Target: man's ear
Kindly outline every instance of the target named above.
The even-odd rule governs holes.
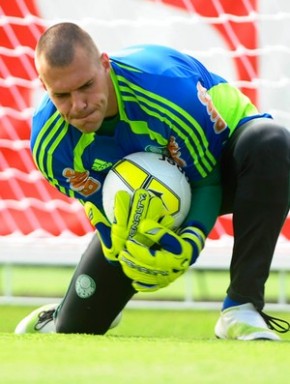
[[[44,89],[47,90],[47,88],[45,84],[41,78],[40,76],[38,77]]]
[[[107,70],[109,70],[111,66],[110,65],[110,61],[109,57],[107,53],[102,53],[100,57],[100,61],[103,67]]]

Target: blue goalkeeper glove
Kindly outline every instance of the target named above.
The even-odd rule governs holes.
[[[155,220],[161,220],[164,226],[173,226],[173,220],[170,216],[166,216],[163,204],[160,198],[153,196],[146,190],[138,189],[134,194],[132,200],[129,193],[125,191],[119,191],[116,195],[114,205],[114,220],[112,225],[97,207],[93,203],[89,202],[85,203],[85,211],[92,224],[97,230],[105,257],[110,261],[116,262],[120,253],[124,248],[125,244],[128,239],[133,239],[138,242],[143,243],[149,246],[153,243],[148,238],[139,233],[138,228],[141,221],[145,218],[149,218]]]
[[[144,292],[150,292],[155,291],[168,285],[182,275],[196,259],[204,246],[206,236],[204,232],[197,227],[191,226],[182,229],[178,234],[156,222],[152,220],[144,220],[140,225],[139,231],[155,245],[150,248],[129,239],[126,243],[126,249],[121,252],[119,259],[125,274],[133,281],[132,285],[137,291]]]

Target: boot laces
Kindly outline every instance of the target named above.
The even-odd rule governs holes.
[[[38,320],[34,327],[36,331],[41,329],[47,324],[51,321],[53,320],[53,315],[55,311],[55,309],[51,309],[51,310],[44,311],[39,313],[38,318]]]
[[[273,330],[280,333],[285,333],[289,331],[290,330],[290,326],[289,322],[283,319],[282,319],[267,315],[267,314],[261,311],[258,311],[266,323],[269,329]]]

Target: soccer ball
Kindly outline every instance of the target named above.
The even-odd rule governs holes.
[[[174,219],[174,228],[179,228],[186,217],[189,211],[191,200],[191,191],[189,183],[182,169],[172,159],[160,154],[145,152],[138,152],[126,156],[112,167],[105,179],[103,186],[103,207],[106,215],[111,223],[114,217],[113,209],[114,207],[114,200],[116,192],[123,189],[131,194],[137,189],[142,188],[147,190],[161,198],[164,206]]]

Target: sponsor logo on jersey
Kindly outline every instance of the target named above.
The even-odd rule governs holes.
[[[69,184],[70,189],[77,192],[82,195],[86,197],[91,195],[98,191],[101,187],[101,183],[97,180],[90,176],[90,174],[87,170],[79,172],[74,170],[70,168],[65,168],[62,173],[63,175],[67,180],[66,180]]]
[[[215,124],[213,124],[214,131],[218,134],[222,132],[227,128],[227,124],[226,123],[220,115],[214,105],[212,100],[210,96],[207,92],[206,88],[202,86],[200,82],[198,82],[197,85],[197,95],[200,101],[206,108],[211,121]]]

